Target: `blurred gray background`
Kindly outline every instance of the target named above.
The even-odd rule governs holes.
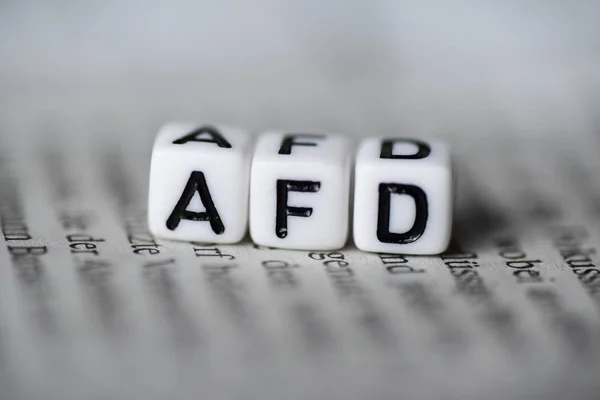
[[[0,5],[0,101],[4,120],[42,115],[74,117],[135,115],[150,118],[158,124],[167,119],[209,120],[236,124],[255,130],[273,127],[303,127],[335,130],[357,135],[403,130],[443,133],[460,131],[472,135],[497,135],[506,130],[538,134],[593,131],[598,124],[600,81],[600,1],[362,1],[322,0],[288,1],[264,0],[177,1],[1,0]]]

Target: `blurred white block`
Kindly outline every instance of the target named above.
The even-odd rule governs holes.
[[[441,142],[426,142],[418,140],[400,139],[369,138],[363,140],[359,147],[356,161],[353,227],[353,235],[356,246],[361,250],[374,252],[425,255],[442,253],[448,246],[451,232],[453,201],[453,176],[449,149],[447,145]]]
[[[151,232],[158,237],[180,240],[217,243],[233,243],[242,240],[247,229],[249,180],[251,156],[251,137],[244,131],[230,127],[211,125],[200,125],[185,123],[166,124],[159,132],[153,148],[150,175],[148,211],[148,221]]]
[[[352,152],[349,140],[340,135],[332,134],[289,132],[271,132],[261,135],[257,143],[252,165],[250,199],[250,234],[255,243],[266,246],[292,249],[321,250],[339,249],[344,246],[348,236],[350,183]]]

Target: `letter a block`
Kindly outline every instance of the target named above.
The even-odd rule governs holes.
[[[248,210],[249,176],[251,157],[251,138],[247,133],[237,129],[223,126],[178,123],[165,125],[158,133],[153,149],[150,174],[148,213],[149,229],[155,236],[170,239],[218,243],[233,243],[242,240],[247,228]]]
[[[339,135],[306,133],[271,132],[261,135],[257,143],[252,165],[250,203],[250,233],[254,242],[260,245],[292,249],[321,250],[339,249],[344,246],[348,236],[350,179],[351,167],[351,150],[348,140]]]
[[[446,250],[449,244],[452,221],[453,195],[452,170],[449,149],[444,143],[401,139],[368,138],[362,141],[357,154],[355,176],[354,217],[353,236],[356,245],[360,250],[387,253],[424,255],[439,254]]]

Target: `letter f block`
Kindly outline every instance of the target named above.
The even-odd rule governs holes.
[[[343,247],[348,237],[350,181],[352,154],[349,141],[341,135],[286,132],[270,132],[259,136],[252,164],[250,198],[250,234],[255,243],[265,246],[293,249],[314,250],[331,250]]]

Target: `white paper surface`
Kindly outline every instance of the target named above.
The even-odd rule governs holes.
[[[155,131],[148,118],[96,119],[99,124],[81,134],[78,119],[29,120],[5,115],[0,155],[0,218],[5,236],[0,251],[0,362],[1,392],[5,398],[333,398],[566,398],[593,398],[598,394],[600,363],[600,274],[598,265],[600,185],[596,177],[600,164],[594,154],[600,143],[596,136],[446,137],[453,145],[459,178],[454,239],[462,254],[437,257],[386,256],[359,252],[350,245],[340,252],[315,252],[256,249],[250,242],[226,247],[154,240],[146,229],[146,195],[151,139]]]

